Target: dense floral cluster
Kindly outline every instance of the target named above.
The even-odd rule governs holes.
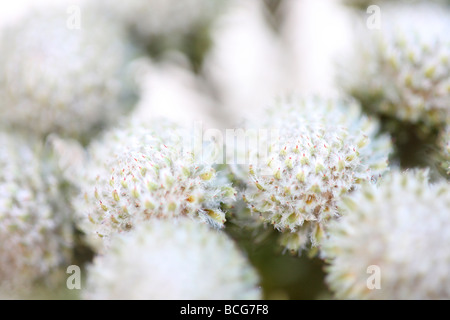
[[[231,204],[235,197],[235,191],[227,181],[222,179],[219,173],[215,170],[211,159],[201,157],[207,152],[196,153],[190,146],[189,134],[172,124],[164,122],[142,125],[133,122],[119,129],[112,130],[90,146],[90,160],[87,166],[85,178],[81,185],[81,195],[77,200],[75,205],[82,219],[81,225],[87,234],[102,238],[116,232],[121,232],[131,229],[141,221],[154,217],[176,217],[185,216],[206,222],[216,228],[222,228],[225,221],[225,214],[221,206],[225,204]]]
[[[131,80],[127,73],[127,63],[132,57],[134,51],[125,38],[125,33],[113,23],[99,15],[94,15],[88,10],[84,10],[78,26],[69,24],[65,6],[59,10],[43,8],[32,12],[17,23],[3,30],[0,41],[0,124],[8,129],[20,130],[36,135],[44,136],[50,133],[57,133],[61,135],[84,139],[88,139],[105,125],[119,118],[127,110],[134,97]]]
[[[253,157],[257,161],[249,165],[244,198],[252,212],[261,215],[264,221],[270,223],[277,229],[284,232],[282,242],[288,249],[296,251],[305,247],[309,242],[314,246],[318,246],[325,231],[327,222],[338,215],[337,202],[341,195],[356,189],[361,182],[377,180],[387,166],[387,157],[390,151],[390,141],[385,137],[376,137],[377,123],[361,115],[358,104],[351,102],[314,99],[306,100],[287,99],[279,102],[268,111],[262,123],[261,128],[276,128],[278,132],[278,139],[269,139]]]
[[[416,124],[421,124],[429,128],[439,128],[450,120],[450,110],[448,106],[450,102],[450,11],[444,7],[427,4],[416,4],[402,7],[386,5],[382,6],[382,17],[380,22],[381,30],[368,30],[365,25],[358,37],[359,45],[356,58],[352,59],[350,63],[351,67],[345,71],[348,75],[347,90],[364,104],[371,112],[392,117],[401,121]]]
[[[0,10],[0,299],[234,299],[294,299],[313,298],[364,299],[450,299],[450,143],[450,0],[346,0],[336,1],[224,0],[131,0],[127,1],[87,0],[74,5],[64,0],[50,7],[25,1],[33,7],[27,11]],[[309,32],[332,20],[337,32]],[[277,254],[281,251],[294,253],[297,257]]]
[[[43,146],[39,143],[30,143],[21,137],[0,133],[0,166],[1,170],[0,181],[0,291],[8,292],[13,290],[30,288],[36,281],[51,278],[56,268],[69,261],[72,245],[72,229],[68,204],[62,192],[61,184],[53,163],[44,156]]]
[[[427,171],[395,173],[385,177],[379,186],[366,185],[359,191],[346,198],[342,205],[343,214],[339,221],[330,224],[329,232],[330,236],[324,244],[323,251],[331,264],[328,268],[327,282],[338,298],[351,299],[446,299],[450,298],[449,255],[447,244],[450,240],[449,228],[450,224],[450,186],[445,181],[429,185]],[[371,266],[375,266],[380,271],[378,289],[368,285]]]

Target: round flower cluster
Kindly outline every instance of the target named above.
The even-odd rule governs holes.
[[[230,183],[215,170],[210,159],[201,157],[207,154],[206,148],[197,152],[190,145],[189,134],[169,123],[155,121],[144,126],[133,122],[127,126],[106,133],[100,140],[93,142],[89,149],[91,159],[87,167],[86,176],[81,187],[81,195],[75,202],[82,218],[81,227],[86,233],[104,238],[113,233],[129,230],[142,221],[154,217],[165,218],[187,216],[208,223],[216,228],[222,228],[225,221],[225,213],[221,207],[231,204],[235,197],[235,192]]]
[[[5,290],[27,289],[36,281],[46,278],[54,272],[57,267],[69,260],[72,244],[72,229],[70,215],[57,175],[54,171],[51,162],[45,160],[43,146],[38,143],[28,145],[26,140],[21,137],[0,133],[0,190],[0,291]]]
[[[405,6],[383,6],[381,25],[381,30],[367,30],[366,26],[359,36],[360,48],[357,53],[358,57],[350,62],[355,68],[345,68],[351,70],[345,83],[346,89],[366,107],[373,112],[391,117],[404,122],[424,125],[424,128],[439,128],[450,120],[450,42],[450,12],[446,7],[424,3]]]
[[[385,178],[379,186],[365,185],[360,192],[354,193],[345,200],[341,208],[345,212],[340,219],[329,226],[330,237],[324,243],[322,252],[330,264],[327,270],[327,282],[338,298],[355,299],[450,299],[450,253],[447,245],[450,241],[450,185],[444,181],[430,186],[427,171],[405,172],[394,172]]]
[[[2,31],[0,41],[0,124],[5,127],[28,132],[34,135],[45,136],[50,133],[57,133],[65,137],[72,137],[86,140],[111,121],[119,118],[134,100],[134,91],[131,84],[132,80],[127,73],[127,63],[135,52],[128,44],[124,33],[111,22],[88,10],[80,12],[79,26],[76,20],[70,20],[65,7],[51,7],[33,11],[22,20]]]
[[[265,120],[262,120],[263,128],[277,128],[278,137],[269,139],[258,148],[258,154],[254,156],[255,164],[250,164],[244,199],[252,212],[261,215],[262,219],[284,233],[280,241],[288,249],[294,251],[301,250],[310,242],[314,248],[318,246],[326,230],[326,223],[334,217],[338,216],[337,203],[341,195],[356,189],[361,182],[377,180],[387,167],[387,156],[391,149],[390,141],[386,136],[376,137],[377,123],[360,114],[360,106],[353,102],[313,99],[307,100],[285,99],[268,110]]]
[[[110,249],[106,254],[96,257],[92,265],[88,269],[87,287],[83,293],[84,299],[196,299],[261,299],[261,292],[258,287],[259,277],[235,243],[222,232],[211,229],[206,226],[187,219],[172,221],[155,219],[141,224],[131,232],[116,237],[112,243]]]

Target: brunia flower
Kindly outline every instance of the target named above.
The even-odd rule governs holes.
[[[421,124],[425,128],[439,128],[450,120],[450,42],[450,13],[449,8],[430,3],[402,5],[382,5],[381,30],[367,30],[367,26],[362,26],[357,41],[357,53],[349,62],[345,69],[344,86],[347,91],[359,100],[372,112],[394,118],[406,123]]]
[[[260,121],[260,128],[275,128],[278,134],[266,140],[260,135],[260,144],[256,153],[249,149],[249,158],[257,159],[248,166],[247,175],[243,177],[247,184],[243,196],[252,213],[260,215],[264,222],[268,223],[283,233],[281,241],[286,248],[293,251],[300,251],[310,243],[314,248],[319,246],[329,220],[339,216],[337,202],[341,196],[358,188],[361,182],[377,180],[387,167],[387,157],[391,148],[389,139],[385,136],[376,137],[377,123],[361,114],[357,103],[334,100],[309,99],[304,100],[293,98],[280,100],[268,110],[265,118]]]
[[[101,138],[90,145],[89,150],[90,157],[84,179],[81,185],[81,196],[75,200],[75,205],[81,218],[81,229],[94,238],[102,238],[131,229],[142,221],[155,217],[164,218],[175,218],[184,216],[208,223],[215,228],[222,228],[225,221],[223,206],[230,205],[235,197],[235,192],[230,183],[215,170],[206,148],[197,152],[191,145],[191,136],[189,132],[168,122],[159,120],[143,125],[134,121],[118,129],[109,131]]]
[[[339,220],[329,225],[329,238],[324,243],[322,252],[330,264],[327,269],[327,282],[338,298],[349,299],[450,299],[450,252],[447,244],[450,243],[450,185],[445,181],[429,184],[427,171],[404,172],[395,172],[385,177],[378,186],[366,185],[359,191],[354,193],[343,201],[341,208],[344,212]],[[377,269],[379,279],[369,279],[374,273],[369,273]],[[379,281],[377,289],[375,281]]]
[[[258,287],[259,277],[246,258],[232,240],[224,233],[185,218],[174,221],[156,219],[139,224],[133,231],[119,236],[114,239],[108,252],[95,258],[93,263],[88,269],[87,287],[83,293],[85,299],[219,299],[261,299],[261,292]]]
[[[42,144],[30,142],[18,136],[0,133],[0,198],[0,291],[7,292],[20,289],[27,290],[37,281],[50,279],[55,270],[69,260],[72,246],[72,229],[70,213],[58,175],[50,159],[46,158]]]
[[[0,125],[11,129],[24,131],[34,135],[45,136],[51,133],[57,133],[64,137],[70,137],[87,140],[100,129],[126,112],[134,98],[134,90],[131,84],[131,77],[127,70],[127,62],[132,58],[134,51],[125,38],[125,33],[105,18],[88,10],[82,10],[79,29],[70,29],[66,7],[55,6],[33,11],[23,19],[5,29],[0,37],[0,121]]]

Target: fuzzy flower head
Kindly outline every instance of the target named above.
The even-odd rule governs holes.
[[[264,128],[278,128],[278,138],[268,143],[266,148],[261,149],[256,165],[250,165],[244,197],[252,213],[259,214],[265,222],[272,224],[277,229],[283,232],[282,243],[288,249],[294,251],[300,250],[310,243],[315,247],[319,246],[322,237],[326,231],[327,222],[338,215],[337,202],[341,196],[357,188],[361,182],[377,180],[387,167],[387,157],[391,146],[388,137],[376,137],[377,123],[361,115],[359,106],[352,102],[314,99],[306,100],[287,99],[278,103],[269,110],[263,123]]]
[[[111,121],[116,119],[125,112],[134,96],[131,85],[131,77],[127,76],[126,64],[131,57],[132,51],[125,38],[125,34],[111,22],[87,10],[82,11],[79,29],[72,29],[68,27],[66,8],[55,7],[33,11],[23,20],[11,26],[4,31],[0,39],[0,119],[0,125],[44,137],[50,133],[56,133],[62,136],[86,139]]]
[[[174,221],[156,219],[137,226],[133,232],[121,235],[114,240],[109,251],[104,255],[96,257],[93,263],[88,269],[87,287],[83,293],[84,299],[191,299],[195,300],[208,299],[261,299],[261,293],[258,287],[258,275],[232,240],[223,233],[186,219]]]
[[[83,229],[96,238],[107,237],[113,233],[118,233],[131,229],[137,224],[152,217],[165,218],[174,218],[185,216],[205,222],[216,228],[222,228],[225,221],[225,213],[222,209],[223,205],[231,204],[235,197],[235,191],[227,181],[217,172],[209,161],[200,161],[192,149],[184,146],[183,138],[189,137],[188,133],[182,134],[183,130],[169,123],[155,123],[144,126],[134,125],[111,131],[90,146],[90,159],[85,180],[81,188],[81,195],[76,205],[83,220]]]
[[[60,193],[62,189],[54,172],[50,161],[44,161],[42,146],[38,144],[27,144],[26,140],[18,137],[1,133],[0,140],[0,203],[0,291],[21,288],[27,288],[35,281],[41,280],[54,272],[56,268],[66,262],[69,258],[72,237],[70,219],[64,196]]]
[[[383,5],[382,9],[381,30],[368,30],[364,25],[359,35],[358,58],[350,60],[351,68],[345,68],[348,73],[344,81],[346,90],[359,100],[372,112],[394,118],[404,122],[415,124],[421,124],[426,128],[438,128],[450,120],[450,12],[447,8],[427,3],[423,4],[396,6]]]
[[[324,244],[323,253],[330,263],[326,280],[339,299],[450,299],[450,252],[448,246],[450,242],[450,185],[444,181],[432,185],[428,184],[428,172],[424,171],[403,173],[394,172],[383,180],[379,186],[366,185],[358,192],[345,199],[341,209],[346,212],[340,219],[328,227],[330,236]],[[378,269],[379,280],[370,279],[372,270]]]

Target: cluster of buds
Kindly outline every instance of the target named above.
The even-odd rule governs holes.
[[[450,121],[450,110],[448,106],[450,102],[450,13],[448,8],[435,4],[421,4],[409,5],[383,5],[381,11],[380,30],[368,30],[364,25],[359,36],[360,46],[356,57],[349,63],[356,68],[345,68],[352,71],[345,82],[346,90],[363,103],[366,108],[372,112],[390,117],[406,123],[418,124],[425,128],[441,128],[443,124]]]
[[[209,159],[198,156],[185,138],[190,137],[188,133],[172,124],[157,121],[143,125],[133,122],[119,129],[111,130],[89,147],[90,160],[86,167],[86,175],[81,185],[81,193],[75,204],[81,218],[82,230],[98,239],[108,237],[112,234],[130,230],[142,221],[152,218],[168,218],[189,217],[209,224],[218,230],[224,226],[225,218],[224,206],[231,205],[235,198],[235,191],[227,181],[217,172]]]
[[[261,121],[264,128],[278,128],[278,139],[268,142],[264,148],[255,156],[257,160],[255,164],[250,164],[246,181],[246,189],[243,196],[251,212],[260,215],[263,220],[282,232],[281,242],[289,250],[300,251],[310,243],[314,248],[319,246],[329,220],[339,216],[337,203],[341,195],[356,190],[361,182],[377,180],[387,167],[387,157],[391,149],[390,140],[386,136],[376,137],[377,123],[362,115],[358,104],[348,101],[312,99],[308,100],[284,99],[267,111],[266,118]]]
[[[54,133],[87,141],[94,134],[111,122],[120,118],[132,105],[135,95],[132,82],[127,66],[135,51],[125,38],[126,34],[118,26],[94,11],[84,10],[80,13],[79,25],[69,25],[65,6],[54,8],[42,8],[31,12],[23,19],[3,30],[0,41],[0,125],[10,129],[17,130],[44,137],[50,133]]]

